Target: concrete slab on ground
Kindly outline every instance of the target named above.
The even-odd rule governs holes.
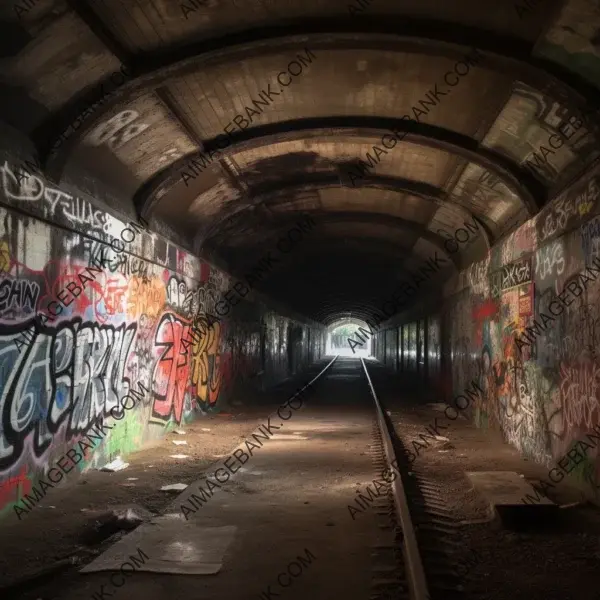
[[[136,558],[135,565],[138,571],[191,575],[213,575],[219,572],[222,567],[223,556],[233,540],[237,529],[235,526],[203,527],[193,522],[187,523],[180,513],[158,517],[142,525],[115,544],[79,572],[88,573],[103,571],[118,571],[124,563],[131,562],[132,557]]]
[[[537,494],[529,483],[517,473],[513,471],[480,471],[466,473],[476,490],[480,492],[490,503],[494,507],[510,506],[511,507],[522,506],[526,507],[531,505],[523,502],[523,500],[528,494],[534,498],[539,497],[535,504],[550,506],[557,506],[547,498]]]

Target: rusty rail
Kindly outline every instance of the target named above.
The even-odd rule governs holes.
[[[430,600],[426,578],[419,550],[414,527],[411,518],[406,495],[400,474],[391,484],[396,511],[402,530],[404,540],[402,549],[406,566],[406,570],[411,600]],[[382,437],[386,458],[390,469],[393,469],[392,462],[396,457],[392,441],[382,408],[376,394],[370,377],[362,357],[361,361],[371,392],[376,408],[378,424]]]

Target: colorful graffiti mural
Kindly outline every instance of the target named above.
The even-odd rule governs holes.
[[[452,389],[459,391],[475,369],[484,395],[474,404],[472,416],[478,426],[499,429],[507,441],[515,446],[526,456],[547,465],[565,453],[577,439],[600,423],[600,279],[590,280],[580,294],[563,303],[565,287],[579,280],[579,273],[598,256],[598,170],[560,195],[534,219],[520,227],[502,243],[492,249],[485,259],[469,267],[462,275],[449,304],[447,342],[451,350]],[[558,304],[565,308],[530,345],[518,352],[515,342],[540,314],[555,314],[551,309]],[[590,464],[581,470],[581,482],[592,496],[598,493],[597,487],[589,484],[597,478],[600,464],[593,455]]]
[[[228,276],[160,237],[145,230],[124,252],[106,252],[106,244],[126,225],[95,207],[92,202],[48,185],[41,175],[16,175],[18,170],[3,158],[0,169],[0,391],[0,517],[13,512],[6,509],[30,491],[54,459],[76,443],[101,419],[111,422],[111,412],[132,388],[142,385],[151,391],[108,435],[98,450],[78,466],[81,470],[104,463],[139,447],[143,442],[219,407],[226,401],[235,379],[249,385],[288,377],[288,357],[280,336],[294,321],[274,314],[261,304],[248,303],[252,316],[239,323],[229,317],[208,327],[207,315],[214,313],[215,305],[230,285]],[[64,311],[44,323],[36,318],[68,283],[90,271],[95,264],[93,278],[88,277],[84,287],[70,289]],[[208,331],[183,348],[193,321]],[[313,335],[313,349],[298,356],[314,360],[323,352],[316,342],[323,336]],[[50,223],[39,222],[34,215],[44,216]],[[19,205],[19,212],[7,207]]]

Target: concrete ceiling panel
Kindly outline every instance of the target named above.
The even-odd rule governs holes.
[[[84,144],[96,147],[104,147],[128,167],[141,183],[166,165],[192,152],[199,150],[198,146],[189,138],[182,126],[173,119],[168,109],[155,94],[148,94],[131,103],[126,108],[98,125],[83,140]]]
[[[20,37],[4,55],[4,95],[36,108],[7,118],[34,139],[49,174],[57,179],[70,157],[93,156],[98,174],[115,173],[115,181],[139,182],[133,203],[142,214],[154,214],[193,238],[196,246],[237,267],[257,258],[306,212],[318,223],[310,243],[291,260],[293,270],[276,277],[270,285],[305,312],[329,321],[339,310],[369,317],[385,288],[436,254],[445,254],[443,242],[468,223],[481,229],[453,258],[453,269],[484,253],[492,241],[538,210],[552,192],[600,155],[598,126],[579,131],[551,155],[546,168],[530,169],[532,156],[549,137],[565,131],[565,122],[600,98],[598,35],[600,11],[592,0],[547,1],[542,8],[511,5],[504,0],[445,2],[437,0],[377,0],[355,15],[346,0],[186,0],[180,3],[163,0],[102,0],[50,0],[37,4],[17,23],[6,6],[0,8],[0,18],[12,23]],[[358,160],[368,161],[381,146],[381,135],[392,125],[407,134],[404,140],[385,152],[355,188],[347,176]],[[226,127],[233,132],[230,146],[185,179],[190,159],[211,150]],[[443,83],[445,75],[474,47],[482,58],[453,87]],[[276,75],[308,48],[314,57],[285,89]],[[129,77],[109,95],[97,85],[124,66]],[[360,290],[337,280],[358,272],[366,278]],[[70,137],[47,163],[52,143],[67,130]],[[301,289],[302,276],[317,288],[307,296]],[[242,117],[249,125],[237,128]]]

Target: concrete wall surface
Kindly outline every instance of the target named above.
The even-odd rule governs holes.
[[[589,498],[596,501],[600,500],[600,464],[596,449],[591,450],[582,445],[588,434],[599,436],[600,415],[600,169],[595,169],[566,189],[538,214],[492,248],[484,260],[471,265],[445,287],[446,303],[440,315],[426,316],[427,323],[441,322],[441,340],[434,326],[423,326],[420,322],[404,324],[399,330],[400,345],[398,359],[394,360],[394,349],[389,347],[389,338],[396,339],[396,333],[392,328],[377,333],[377,357],[401,371],[414,372],[424,352],[419,341],[419,331],[429,330],[428,342],[429,382],[445,392],[440,399],[450,401],[477,383],[481,391],[465,411],[480,428],[495,428],[526,457],[550,467],[570,452],[569,473]],[[432,347],[442,348],[442,371]],[[422,365],[419,373],[424,376],[428,373]]]
[[[120,423],[75,467],[80,471],[104,464],[200,416],[224,408],[234,393],[241,400],[253,390],[263,389],[286,378],[320,357],[324,350],[324,329],[273,312],[260,300],[242,299],[231,289],[235,282],[222,272],[142,225],[103,211],[87,195],[57,187],[31,168],[28,176],[20,160],[5,154],[0,162],[0,517],[5,516],[58,459],[80,442],[101,419],[110,426],[118,415]],[[223,316],[209,324],[210,314]],[[129,394],[124,410],[119,406]]]

